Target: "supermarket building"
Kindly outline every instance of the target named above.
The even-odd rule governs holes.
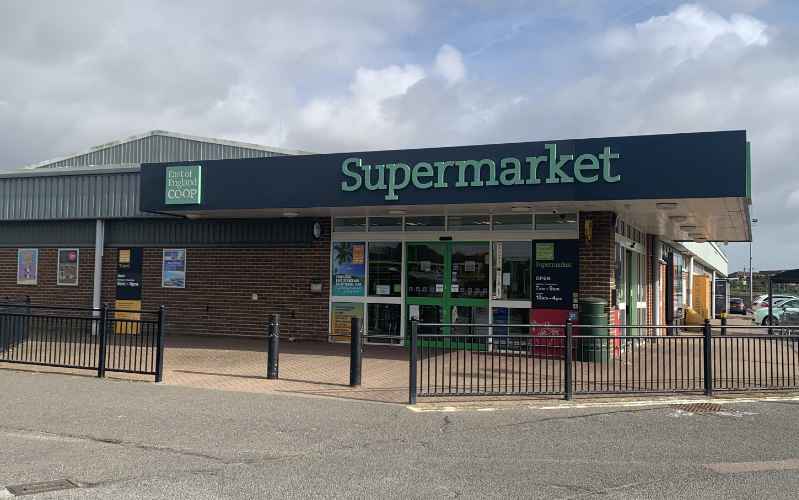
[[[635,325],[672,323],[686,305],[709,318],[726,308],[723,280],[729,270],[721,242],[751,241],[749,145],[744,131],[735,131],[582,139],[422,149],[315,154],[153,130],[69,156],[0,174],[0,297],[29,297],[33,303],[98,307],[103,301],[147,309],[166,304],[171,334],[263,335],[269,314],[279,313],[284,336],[329,339],[347,333],[352,316],[363,318],[368,332],[382,343],[401,343],[409,318],[451,323],[560,323],[574,316],[581,296],[604,299],[612,322]]]

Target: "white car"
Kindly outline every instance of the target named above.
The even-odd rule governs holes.
[[[755,312],[759,309],[763,307],[768,308],[768,295],[757,295],[753,300],[752,307],[752,311]],[[796,296],[784,294],[776,294],[772,297],[774,297],[775,305],[781,301],[798,298]]]

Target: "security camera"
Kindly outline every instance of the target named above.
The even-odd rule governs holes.
[[[556,209],[552,209],[552,214],[558,214],[558,210]]]

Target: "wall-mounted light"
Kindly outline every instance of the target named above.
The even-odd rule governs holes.
[[[681,231],[689,232],[697,229],[697,226],[693,225],[681,225],[680,228]]]
[[[530,211],[530,207],[526,206],[513,206],[511,209],[512,212],[528,212]]]
[[[678,207],[678,203],[670,202],[658,202],[660,203],[656,203],[656,205],[657,209],[662,210],[672,210],[677,208]]]
[[[387,212],[391,215],[403,215],[407,214],[407,211],[405,210],[396,209],[392,209]]]
[[[283,211],[283,216],[289,218],[297,217],[299,214],[298,212],[290,211],[285,211],[284,213]]]
[[[688,217],[683,215],[673,215],[668,218],[673,222],[677,223],[681,223],[687,221]]]

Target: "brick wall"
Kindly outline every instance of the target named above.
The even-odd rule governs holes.
[[[264,335],[267,318],[274,313],[281,314],[281,334],[322,339],[327,338],[328,322],[330,222],[323,222],[323,237],[307,246],[292,246],[245,248],[187,248],[186,289],[169,289],[161,287],[162,248],[145,248],[143,252],[142,308],[155,311],[161,303],[167,307],[168,334],[223,334]],[[39,285],[33,286],[16,285],[16,249],[0,248],[0,297],[8,295],[28,295],[34,304],[91,307],[94,257],[93,248],[80,250],[79,287],[56,286],[56,248],[39,248]],[[118,249],[105,248],[103,260],[102,301],[114,305]],[[322,293],[311,293],[310,288],[311,281],[323,283]],[[258,294],[258,300],[252,300],[254,294]]]
[[[615,286],[615,232],[612,212],[580,212],[579,258],[580,269],[579,284],[579,293],[581,298],[592,297],[600,298],[611,304],[611,291]],[[591,222],[590,240],[587,236],[586,227]]]
[[[78,286],[57,286],[57,248],[39,248],[38,257],[38,285],[17,285],[16,269],[18,248],[0,248],[0,298],[7,297],[30,297],[32,304],[37,305],[58,305],[74,307],[91,307],[92,303],[93,271],[94,261],[94,248],[80,248],[79,257],[79,271]]]

